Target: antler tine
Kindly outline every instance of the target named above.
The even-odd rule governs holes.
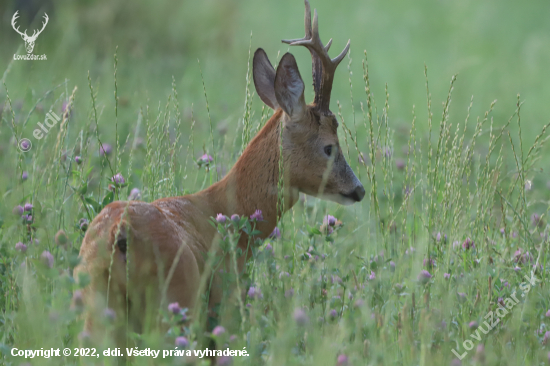
[[[342,60],[345,56],[349,50],[350,46],[350,41],[349,39],[343,51],[338,56],[331,60],[331,61],[335,66],[335,68]]]
[[[332,44],[332,37],[327,43],[327,44],[324,48],[326,52],[328,52],[330,48],[330,47]]]
[[[310,51],[312,58],[312,66],[313,82],[315,93],[315,98],[314,102],[319,110],[324,111],[329,111],[330,97],[335,70],[349,50],[350,44],[349,40],[343,51],[335,58],[331,59],[328,52],[332,44],[332,37],[325,46],[320,39],[318,25],[318,16],[315,8],[312,22],[311,17],[311,13],[309,1],[305,0],[305,31],[306,35],[301,39],[283,40],[283,42],[294,46],[301,45],[306,47]]]
[[[41,24],[43,24],[42,29],[39,31],[38,32],[36,36],[38,36],[45,28],[48,23],[49,19],[49,18],[45,12],[44,19],[45,17],[45,21]]]
[[[26,37],[26,29],[25,32],[21,32],[19,29],[19,26],[16,27],[16,20],[19,18],[18,11],[16,11],[12,18],[12,22],[11,23],[14,30],[18,33],[23,36],[24,34]]]

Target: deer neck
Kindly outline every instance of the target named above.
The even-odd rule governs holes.
[[[277,207],[278,195],[280,140],[280,120],[283,114],[280,108],[266,124],[249,144],[234,166],[223,179],[204,190],[193,195],[195,199],[208,207],[207,210],[212,217],[219,213],[229,216],[236,214],[240,216],[250,216],[257,210],[261,210],[264,220],[258,223],[256,228],[262,232],[261,238],[267,237],[274,229],[281,215],[292,207],[298,199],[298,193],[289,189],[285,189],[285,197],[283,209]],[[285,174],[285,187],[289,186],[287,178]]]

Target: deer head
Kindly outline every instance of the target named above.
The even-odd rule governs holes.
[[[47,24],[49,19],[46,12],[44,16],[45,21],[43,23],[42,28],[38,31],[34,29],[32,36],[28,36],[26,33],[26,29],[24,32],[19,31],[19,26],[16,27],[16,21],[18,17],[18,10],[13,16],[11,23],[13,28],[16,32],[20,34],[24,41],[27,53],[32,53],[36,40],[39,34],[43,31]]]
[[[283,112],[283,155],[285,172],[289,177],[291,187],[303,193],[331,200],[343,204],[351,204],[362,200],[365,194],[364,188],[346,161],[338,141],[337,131],[338,123],[334,115],[329,108],[331,92],[335,69],[348,52],[350,41],[337,58],[331,59],[328,54],[332,39],[324,47],[319,36],[316,9],[312,25],[309,1],[305,0],[305,38],[282,41],[291,45],[302,45],[309,49],[312,59],[313,84],[315,95],[313,103],[306,105],[304,98],[304,85],[293,54],[285,53],[275,71],[263,49],[258,49],[255,53],[253,63],[253,74],[256,90],[262,101],[274,110],[281,108]]]

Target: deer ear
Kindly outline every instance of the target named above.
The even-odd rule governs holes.
[[[254,54],[253,63],[253,77],[256,90],[262,101],[271,108],[275,110],[279,107],[277,101],[274,88],[275,76],[276,75],[275,70],[271,64],[265,52],[262,48],[258,48]]]
[[[275,80],[275,95],[278,103],[285,112],[285,113],[291,117],[301,114],[305,110],[304,91],[304,84],[299,72],[296,61],[293,55],[287,52],[282,58],[277,68]]]

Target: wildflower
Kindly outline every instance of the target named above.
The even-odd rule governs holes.
[[[396,168],[401,171],[402,170],[404,169],[406,165],[404,160],[402,159],[396,159],[395,164],[396,164]]]
[[[479,325],[478,326],[478,322],[474,321],[473,321],[469,323],[469,328],[473,330],[477,329]]]
[[[272,232],[269,236],[270,238],[277,239],[281,238],[281,233],[278,227],[275,227]]]
[[[212,334],[213,336],[217,336],[218,337],[224,334],[225,332],[225,328],[223,326],[219,325],[213,329]]]
[[[340,354],[337,359],[337,366],[348,366],[348,357],[344,354]]]
[[[503,298],[502,297],[498,297],[497,302],[499,304],[503,307],[505,307],[505,303]]]
[[[483,344],[479,344],[476,349],[475,359],[480,363],[483,364],[485,363],[485,349]]]
[[[32,215],[23,215],[22,217],[24,222],[26,223],[30,223],[28,224],[32,223]]]
[[[451,277],[449,273],[444,273],[444,275],[443,275],[445,279],[450,279],[450,277]]]
[[[544,220],[542,220],[539,214],[535,213],[531,216],[532,225],[536,227],[540,227],[544,226]]]
[[[259,299],[263,298],[263,295],[260,289],[253,286],[251,286],[248,291],[248,297],[251,299]]]
[[[117,173],[116,175],[111,178],[111,181],[118,185],[123,185],[125,182],[125,180],[121,173]]]
[[[462,364],[460,360],[456,358],[452,360],[450,366],[461,366]]]
[[[27,180],[28,178],[28,173],[27,171],[23,171],[22,173],[22,177],[21,178],[23,182]]]
[[[178,302],[173,302],[175,303],[170,303],[168,306],[168,311],[176,315],[180,313],[181,309]]]
[[[436,241],[439,242],[441,241],[441,234],[439,231],[436,235]]]
[[[474,242],[468,237],[467,237],[462,244],[463,249],[465,250],[469,250],[471,248],[475,248]]]
[[[270,252],[273,253],[274,251],[272,245],[269,243],[268,242],[265,248],[266,252]]]
[[[179,348],[186,348],[189,346],[189,342],[186,337],[180,336],[175,339],[175,346]]]
[[[500,229],[500,233],[503,235],[505,235],[505,228],[503,227],[501,228]]]
[[[427,267],[429,269],[433,268],[435,265],[435,260],[431,258],[429,260],[425,258],[423,261],[423,266]]]
[[[331,320],[332,320],[336,319],[337,315],[338,315],[336,310],[335,309],[331,309],[329,312],[329,316]]]
[[[232,365],[232,357],[230,356],[221,356],[217,358],[217,366],[228,366]]]
[[[216,222],[220,224],[224,224],[226,222],[227,218],[226,216],[220,213],[219,212],[216,216]]]
[[[374,280],[376,279],[376,275],[374,271],[371,271],[371,274],[369,276],[369,280]]]
[[[68,237],[66,233],[62,230],[60,230],[56,233],[55,238],[55,243],[58,245],[64,245],[68,243]]]
[[[514,253],[514,261],[517,262],[521,259],[522,255],[522,251],[521,248],[518,248]]]
[[[89,225],[89,222],[87,218],[82,218],[79,220],[79,224],[78,224],[81,231],[86,231]]]
[[[545,315],[546,317],[550,317],[550,310],[548,310]]]
[[[515,269],[513,270],[517,272],[521,270],[521,268],[517,266],[516,266],[513,268]]]
[[[290,275],[288,272],[282,271],[279,275],[279,279],[283,279],[281,278],[285,277],[287,278],[291,276]]]
[[[550,338],[550,331],[546,331],[544,337],[542,341],[542,344],[545,345],[548,343],[548,339]]]
[[[116,318],[116,314],[114,310],[110,308],[106,308],[104,311],[104,315],[105,319],[109,321],[109,322],[113,322]]]
[[[27,247],[24,243],[20,242],[18,242],[19,243],[16,243],[15,248],[18,252],[19,251],[23,253],[26,252],[27,248]]]
[[[50,268],[53,268],[54,262],[54,258],[52,254],[48,251],[43,251],[40,257],[40,259],[44,265],[45,265]]]
[[[293,315],[295,321],[298,326],[303,326],[307,325],[309,321],[309,317],[308,316],[304,310],[300,308],[296,308]]]
[[[331,226],[335,226],[337,220],[334,216],[330,215],[326,215],[323,219],[323,224],[326,225]]]
[[[421,271],[418,277],[419,283],[420,281],[423,285],[424,284],[428,283],[432,276],[427,270],[421,270]]]
[[[229,341],[231,343],[235,342],[236,340],[237,342],[238,337],[234,334],[230,336]]]
[[[396,265],[394,261],[390,261],[390,269],[393,273],[394,271],[395,273]]]
[[[239,222],[240,218],[238,214],[234,214],[231,216],[231,220],[234,222]]]
[[[250,219],[254,221],[263,221],[262,211],[258,209],[250,216]]]
[[[112,150],[112,148],[110,144],[104,143],[103,144],[99,144],[101,145],[99,151],[100,156],[108,156],[111,154]]]
[[[293,297],[294,293],[294,289],[293,288],[289,288],[291,289],[285,291],[285,298],[289,298]]]
[[[129,200],[137,200],[141,199],[141,193],[139,189],[137,188],[133,188],[130,193],[128,197]]]
[[[454,250],[455,250],[460,247],[460,242],[458,241],[454,241],[452,246]]]
[[[461,302],[465,302],[467,299],[467,297],[465,293],[458,292],[460,293],[457,293],[459,301]]]
[[[86,331],[83,331],[79,333],[78,338],[81,342],[85,342],[89,341],[91,337],[90,333]]]
[[[75,158],[74,159],[76,164],[79,165],[81,164],[83,160],[82,159],[80,156],[75,156]]]
[[[211,162],[215,161],[214,160],[213,157],[207,154],[203,154],[197,161],[197,163],[201,168],[204,164],[204,166],[209,166]]]
[[[24,208],[22,206],[18,205],[17,206],[16,205],[12,211],[12,212],[14,215],[19,216],[23,215],[24,211]]]

